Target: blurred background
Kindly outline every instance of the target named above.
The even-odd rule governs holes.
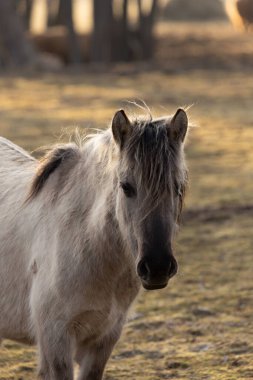
[[[249,30],[253,20],[251,0],[206,0],[202,1],[194,0],[51,0],[15,0],[6,1],[2,0],[0,4],[1,16],[1,40],[0,61],[1,67],[17,67],[31,65],[41,69],[58,69],[64,66],[85,64],[94,62],[98,63],[127,62],[140,61],[153,59],[165,67],[175,69],[175,64],[180,63],[168,59],[166,53],[169,49],[177,48],[181,51],[186,44],[195,51],[190,62],[181,63],[182,68],[197,65],[206,68],[210,66],[226,65],[225,58],[229,61],[235,55],[236,51],[224,51],[224,43],[232,42],[235,36],[227,21],[228,16],[235,27],[242,30]],[[204,50],[203,42],[207,40],[207,33],[214,44],[215,38],[219,34],[222,45],[215,48],[222,49],[224,56],[215,57],[210,61],[209,57],[215,50]],[[201,42],[206,60],[197,56]],[[192,33],[186,39],[183,33],[187,31]],[[242,57],[237,57],[237,62],[242,61]],[[176,35],[170,35],[174,31]],[[215,28],[213,22],[217,23]]]
[[[39,157],[38,147],[68,139],[68,134],[78,126],[83,132],[88,128],[106,128],[117,109],[124,108],[130,116],[145,112],[130,103],[146,101],[154,116],[174,113],[179,106],[187,106],[191,122],[194,126],[190,129],[186,149],[190,180],[183,221],[175,246],[180,267],[179,273],[165,290],[142,294],[108,365],[105,379],[133,379],[137,380],[184,379],[240,380],[253,378],[253,260],[252,256],[253,238],[253,41],[253,0],[7,0],[0,0],[0,133]],[[35,349],[5,340],[0,348],[0,380],[18,379],[29,380],[35,378],[36,358]]]

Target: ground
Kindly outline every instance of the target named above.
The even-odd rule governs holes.
[[[173,70],[163,62],[165,44],[158,49],[158,63],[153,67],[140,65],[133,68],[117,68],[111,73],[89,71],[76,74],[10,75],[0,78],[0,130],[2,135],[30,150],[56,141],[64,129],[104,127],[109,124],[114,111],[122,107],[131,112],[140,112],[126,100],[144,99],[156,116],[174,112],[178,106],[192,106],[189,110],[192,125],[186,146],[186,155],[190,173],[190,182],[182,225],[177,238],[176,249],[180,268],[179,273],[163,291],[142,292],[121,338],[107,366],[105,380],[117,379],[154,380],[162,379],[193,380],[240,380],[253,378],[253,293],[252,258],[253,236],[252,230],[253,212],[252,194],[253,190],[253,109],[252,105],[253,87],[253,73],[249,64],[253,56],[250,40],[253,36],[236,35],[229,27],[222,27],[215,35],[215,25],[198,28],[197,23],[192,29],[181,28],[178,34],[173,28],[173,36],[190,49],[184,39],[197,43],[196,49],[189,52],[181,48],[181,56],[189,63],[195,53],[196,67],[184,69],[182,63],[178,70]],[[24,346],[5,340],[0,348],[0,380],[35,379],[36,356],[34,348]],[[213,57],[219,51],[216,61],[226,61],[226,66],[209,64],[213,48]],[[198,41],[205,36],[203,49],[209,50],[205,67],[204,63],[205,56]],[[180,63],[179,49],[173,39],[175,55]],[[235,46],[233,58],[228,46]]]

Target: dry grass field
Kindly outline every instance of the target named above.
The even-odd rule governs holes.
[[[192,124],[198,125],[190,130],[186,149],[190,176],[190,183],[182,226],[176,244],[177,256],[180,267],[179,273],[163,291],[143,292],[107,367],[105,380],[156,380],[160,379],[195,380],[234,380],[253,379],[253,167],[253,63],[253,35],[236,35],[230,27],[218,24],[202,25],[196,24],[191,27],[185,26],[170,28],[157,50],[157,62],[154,67],[140,65],[133,68],[115,69],[112,73],[98,72],[84,72],[77,74],[49,74],[29,76],[8,75],[0,78],[0,134],[32,151],[38,147],[55,142],[66,128],[102,128],[109,124],[114,111],[123,106],[131,112],[140,112],[125,101],[142,98],[149,104],[154,115],[173,113],[178,106],[194,105],[189,110]],[[24,346],[5,340],[0,348],[0,380],[30,380],[35,378],[36,355],[34,348]]]

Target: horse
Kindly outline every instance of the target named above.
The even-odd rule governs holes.
[[[178,270],[173,251],[173,242],[182,208],[187,181],[187,169],[184,157],[184,142],[188,127],[187,113],[179,108],[174,115],[155,119],[148,117],[129,118],[123,110],[116,112],[109,128],[88,137],[79,145],[73,142],[57,145],[50,149],[41,160],[37,160],[24,150],[5,138],[0,139],[0,337],[38,346],[38,378],[45,380],[73,380],[73,363],[79,363],[79,380],[102,380],[105,366],[115,344],[119,338],[130,307],[142,287],[148,290],[163,289]]]
[[[253,1],[251,0],[225,0],[225,10],[230,20],[234,26],[235,28],[248,31],[251,30],[253,22]]]

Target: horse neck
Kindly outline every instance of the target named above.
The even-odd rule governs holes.
[[[116,215],[116,200],[115,195],[116,169],[115,160],[113,159],[114,153],[114,148],[111,142],[109,134],[107,130],[105,133],[95,137],[87,144],[86,157],[87,165],[84,172],[88,173],[87,179],[87,183],[84,183],[85,188],[84,194],[89,194],[89,204],[88,206],[90,210],[88,222],[94,230],[94,234],[97,234],[102,240],[105,235],[110,240],[112,244],[123,245],[119,227]]]
[[[132,267],[132,261],[123,239],[116,216],[116,166],[112,161],[112,146],[101,146],[96,140],[94,143],[91,141],[87,151],[87,166],[85,170],[88,174],[87,182],[83,184],[84,188],[83,194],[85,194],[84,207],[87,211],[86,224],[86,232],[92,241],[96,258],[103,263],[103,268],[107,268],[107,272],[118,270],[119,273],[124,269]],[[88,190],[86,187],[88,181]],[[103,140],[100,142],[103,144]]]

